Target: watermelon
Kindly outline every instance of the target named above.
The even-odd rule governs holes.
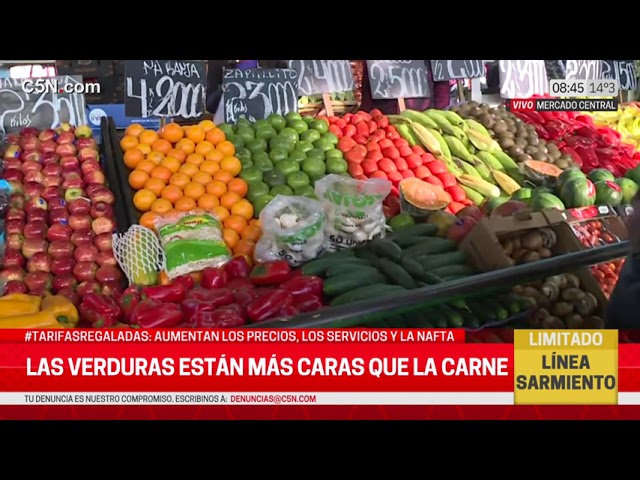
[[[546,209],[550,209],[554,208],[560,210],[565,210],[565,206],[561,200],[556,196],[551,193],[541,192],[532,198],[529,207],[534,211],[538,211]]]
[[[529,188],[521,188],[515,192],[511,195],[510,199],[513,200],[521,201],[525,203],[529,203],[533,195],[533,190]]]
[[[620,187],[622,191],[623,198],[622,199],[622,204],[630,204],[633,198],[637,193],[639,189],[638,183],[629,178],[620,178],[615,181]]]
[[[596,189],[596,199],[595,201],[597,205],[609,205],[615,207],[621,204],[623,197],[623,193],[621,187],[613,181],[605,180],[596,181],[594,185]]]
[[[636,184],[640,185],[640,166],[637,167],[629,170],[625,173],[625,177],[630,179],[634,181]]]
[[[488,215],[497,207],[503,204],[509,200],[509,197],[496,197],[488,199],[482,204],[481,209],[484,215]]]
[[[563,171],[559,176],[557,180],[557,184],[556,185],[558,189],[561,189],[563,185],[572,179],[577,178],[584,178],[585,174],[580,170],[576,168],[571,168]]]
[[[593,183],[584,176],[574,178],[566,182],[562,187],[560,193],[560,198],[567,208],[575,208],[595,205],[596,191]]]
[[[605,181],[615,181],[615,176],[609,171],[603,168],[599,168],[591,171],[586,177],[594,183],[604,180]]]

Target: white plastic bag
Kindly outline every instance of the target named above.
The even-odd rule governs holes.
[[[315,187],[316,196],[320,199],[323,205],[326,218],[325,231],[327,242],[327,250],[331,252],[339,250],[353,248],[375,238],[385,236],[386,221],[383,210],[383,201],[390,193],[392,184],[388,180],[378,179],[358,180],[344,176],[332,174],[316,182]]]
[[[263,234],[257,244],[254,256],[258,262],[265,262],[277,260],[284,260],[295,267],[314,259],[324,251],[324,227],[325,219],[321,203],[315,200],[302,196],[291,196],[277,195],[260,213]]]

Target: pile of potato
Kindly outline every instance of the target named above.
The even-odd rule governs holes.
[[[529,263],[548,258],[554,255],[554,248],[557,242],[557,237],[555,232],[550,228],[539,228],[541,229],[531,230],[520,233],[516,236],[511,236],[501,239],[501,244],[506,255],[510,260],[513,265]]]

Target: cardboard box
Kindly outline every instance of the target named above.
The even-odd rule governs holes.
[[[474,267],[483,272],[512,267],[512,261],[504,252],[501,241],[513,237],[518,236],[527,231],[546,227],[550,228],[556,233],[557,241],[554,250],[554,255],[580,251],[582,247],[560,211],[552,209],[539,212],[519,212],[512,216],[506,217],[485,218],[479,222],[461,243],[460,248],[466,253]]]

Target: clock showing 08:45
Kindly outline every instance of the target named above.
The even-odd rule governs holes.
[[[569,79],[552,79],[549,83],[550,95],[554,97],[570,98],[589,97],[617,97],[619,92],[619,83],[617,79],[605,80],[591,80]]]

